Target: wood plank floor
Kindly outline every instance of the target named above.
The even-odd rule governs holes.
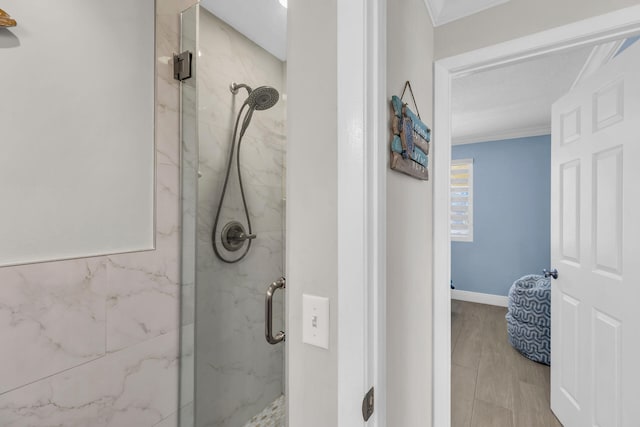
[[[549,397],[550,393],[550,367],[529,360],[517,352],[508,342],[505,317],[506,308],[452,300],[452,427],[562,427],[550,409]]]

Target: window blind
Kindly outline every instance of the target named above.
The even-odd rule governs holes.
[[[461,159],[451,161],[450,187],[451,191],[450,196],[450,235],[452,241],[469,242],[473,242],[473,159]]]

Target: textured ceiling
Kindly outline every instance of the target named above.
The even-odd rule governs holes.
[[[525,61],[455,79],[452,84],[452,139],[454,144],[476,142],[546,134],[550,133],[551,121],[551,105],[559,98],[569,91],[592,51],[592,47],[584,47],[563,53],[547,55],[536,59]]]
[[[282,6],[278,0],[201,0],[200,5],[204,7],[219,18],[282,61],[286,60],[287,9]]]

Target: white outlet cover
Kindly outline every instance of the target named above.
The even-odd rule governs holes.
[[[327,298],[303,294],[303,343],[308,344],[329,350],[329,299]]]

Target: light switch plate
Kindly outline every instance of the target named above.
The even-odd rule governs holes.
[[[303,294],[303,343],[313,345],[325,349],[329,349],[329,299],[327,298]]]

